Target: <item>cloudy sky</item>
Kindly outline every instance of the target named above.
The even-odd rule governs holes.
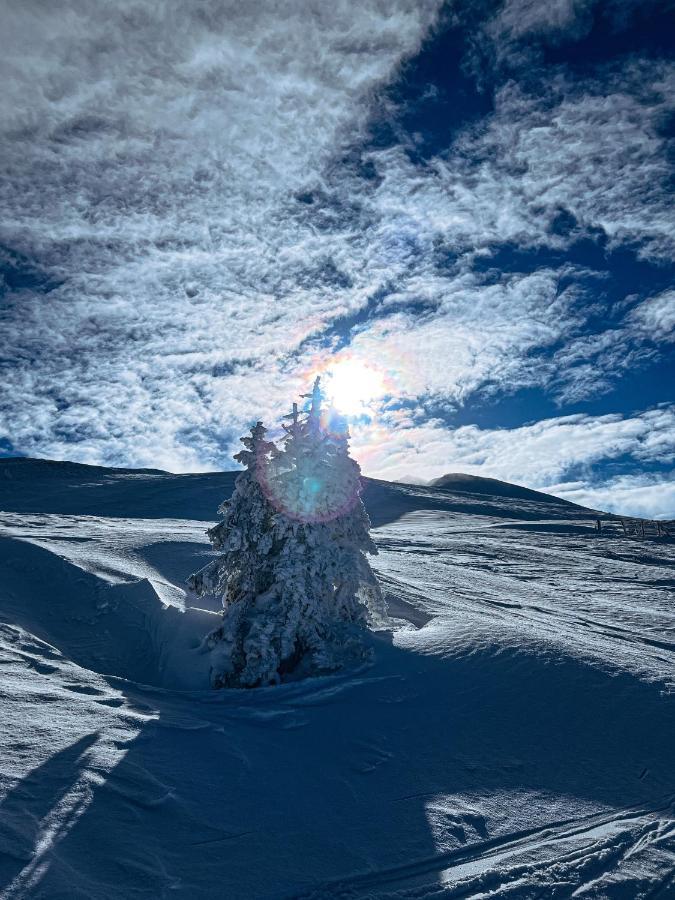
[[[258,417],[273,425],[316,372],[333,372],[364,401],[352,429],[355,454],[369,476],[428,479],[456,470],[502,478],[624,513],[675,517],[675,324],[673,178],[675,5],[664,0],[458,0],[444,5],[433,0],[268,0],[52,0],[2,0],[3,52],[0,61],[0,338],[0,448],[3,453],[182,471],[228,468],[241,432]]]

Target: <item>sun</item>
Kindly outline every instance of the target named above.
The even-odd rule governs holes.
[[[328,399],[337,410],[345,415],[354,417],[369,414],[374,403],[385,395],[385,380],[383,375],[373,367],[357,359],[345,359],[336,363],[328,369],[322,379],[325,384],[325,391]]]

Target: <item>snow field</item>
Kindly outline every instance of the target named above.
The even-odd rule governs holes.
[[[673,637],[673,544],[593,534],[594,513],[561,503],[368,483],[364,494],[381,554],[374,561],[390,603],[392,629],[372,634],[373,663],[337,675],[251,691],[210,691],[198,644],[216,613],[185,607],[181,580],[211,557],[205,534],[230,475],[180,476],[132,473],[23,461],[23,475],[7,460],[0,482],[0,682],[2,709],[0,761],[0,896],[8,898],[253,898],[328,897],[667,898],[675,892]]]

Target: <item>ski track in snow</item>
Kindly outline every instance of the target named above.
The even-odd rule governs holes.
[[[553,502],[473,495],[370,482],[365,493],[381,554],[373,561],[390,603],[393,630],[372,635],[373,659],[356,671],[255,691],[210,692],[198,641],[214,622],[214,611],[192,608],[182,589],[182,580],[211,556],[204,532],[232,476],[168,476],[23,461],[25,477],[0,462],[0,686],[2,714],[0,769],[0,897],[5,898],[413,898],[675,898],[675,701],[673,697],[675,545],[667,541],[625,539],[611,522],[597,536],[593,512]]]

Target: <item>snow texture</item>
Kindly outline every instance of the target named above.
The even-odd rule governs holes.
[[[175,476],[155,471],[135,472],[23,459],[0,461],[0,896],[11,900],[157,898],[256,900],[275,898],[442,898],[666,900],[675,893],[674,656],[674,545],[668,540],[627,538],[608,516],[597,534],[594,511],[526,494],[472,491],[478,483],[428,488],[366,480],[363,494],[379,553],[374,562],[393,618],[389,631],[369,632],[372,659],[358,669],[252,690],[212,691],[200,638],[220,621],[218,609],[192,607],[183,587],[185,577],[216,557],[204,534],[220,501],[233,491],[235,473]]]

